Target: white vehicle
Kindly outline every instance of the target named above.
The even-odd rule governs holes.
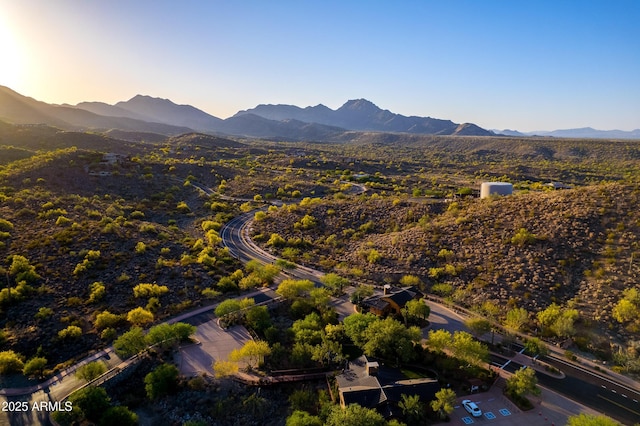
[[[479,417],[483,414],[482,413],[481,409],[478,407],[476,403],[470,400],[464,400],[463,399],[462,404],[466,411],[472,415],[474,417]]]

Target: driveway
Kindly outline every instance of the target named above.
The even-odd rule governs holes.
[[[181,373],[186,376],[193,376],[205,373],[210,375],[213,374],[212,364],[216,361],[223,360],[227,360],[228,356],[232,350],[242,347],[247,341],[251,340],[251,336],[244,326],[237,325],[224,330],[217,324],[217,319],[211,311],[210,313],[202,314],[185,322],[198,326],[194,337],[199,343],[183,347],[176,355],[176,362]]]

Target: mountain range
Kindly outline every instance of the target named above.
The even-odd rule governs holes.
[[[17,124],[46,124],[66,130],[81,130],[122,131],[173,136],[195,131],[204,133],[279,140],[336,141],[342,140],[347,132],[370,132],[403,133],[422,135],[490,136],[501,134],[515,136],[528,136],[515,131],[489,131],[471,123],[458,124],[451,121],[429,117],[405,116],[381,109],[366,99],[349,100],[338,109],[333,110],[321,104],[311,107],[302,108],[291,105],[274,105],[262,104],[251,109],[240,111],[230,118],[220,119],[190,105],[178,105],[170,100],[141,95],[112,105],[101,102],[82,102],[76,105],[53,105],[24,96],[4,86],[0,86],[0,119]],[[640,131],[610,133],[596,130],[574,129],[543,134],[535,133],[540,136],[577,137],[640,138]]]
[[[305,108],[288,105],[260,105],[253,109],[239,112],[233,116],[224,120],[189,105],[179,105],[167,99],[138,95],[128,100],[112,105],[100,102],[83,102],[76,105],[52,105],[22,95],[4,86],[0,86],[0,119],[17,124],[47,124],[66,130],[119,130],[160,134],[171,136],[193,131],[216,134],[287,140],[306,140],[321,141],[334,140],[349,131],[405,132],[419,134],[458,135],[490,135],[493,134],[471,123],[457,124],[449,120],[443,120],[426,117],[407,117],[384,110],[363,99],[349,101],[336,111],[322,105]]]
[[[535,136],[566,138],[615,139],[640,139],[640,129],[636,129],[631,131],[611,130],[599,130],[588,127],[583,128],[567,129],[548,131],[521,132],[507,129],[503,130],[491,130],[496,134],[501,134],[507,136],[520,136],[518,137]]]

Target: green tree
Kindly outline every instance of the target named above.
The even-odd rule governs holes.
[[[488,348],[483,344],[473,339],[473,337],[468,333],[460,331],[456,331],[453,336],[451,347],[454,356],[467,362],[474,365],[480,365],[488,360],[489,354]]]
[[[306,411],[299,410],[295,410],[286,420],[286,426],[323,426],[323,424],[319,417],[312,415]]]
[[[536,355],[543,356],[548,354],[549,350],[547,346],[543,341],[536,337],[528,338],[525,344],[525,348],[527,352],[535,356]]]
[[[106,372],[107,368],[104,362],[100,361],[93,361],[95,362],[90,362],[79,367],[76,371],[75,376],[88,382],[90,382],[100,376]]]
[[[383,416],[373,409],[363,407],[358,404],[350,404],[343,408],[339,405],[334,406],[329,413],[325,423],[326,426],[385,426],[386,422]]]
[[[560,317],[561,313],[561,307],[555,303],[551,303],[548,307],[541,311],[540,311],[535,315],[539,323],[543,328],[543,329],[550,328],[556,320]]]
[[[174,324],[170,324],[164,323],[151,327],[145,337],[145,341],[149,346],[156,345],[167,348],[177,344],[181,341],[187,340],[192,335],[196,332],[196,327],[189,324],[179,322]]]
[[[345,358],[343,354],[342,345],[338,342],[329,338],[325,334],[322,337],[321,343],[313,347],[311,359],[324,365],[328,365],[341,363]]]
[[[425,416],[424,407],[418,395],[411,395],[401,394],[401,401],[397,404],[402,411],[404,417],[407,422],[407,424],[414,425],[422,424],[424,420]]]
[[[219,360],[215,361],[212,367],[214,371],[214,376],[217,378],[222,378],[230,376],[238,372],[239,368],[237,362],[229,361]]]
[[[245,315],[245,319],[248,326],[258,332],[262,332],[271,326],[272,323],[268,308],[265,306],[254,306],[247,311]]]
[[[320,343],[322,339],[322,333],[324,329],[324,326],[320,317],[317,312],[313,312],[307,315],[306,315],[304,319],[294,321],[291,328],[295,336],[295,342],[306,343],[313,345]]]
[[[350,300],[353,304],[360,305],[361,301],[372,295],[373,295],[374,291],[372,286],[362,285],[357,287],[351,295]]]
[[[98,423],[98,426],[110,426],[114,425],[123,426],[134,426],[138,424],[138,416],[133,412],[124,406],[112,406],[107,409],[101,417]]]
[[[387,318],[371,323],[364,332],[364,337],[366,342],[362,348],[365,353],[370,356],[375,356],[396,361],[397,364],[410,361],[415,356],[414,345],[421,340],[421,330],[417,327],[412,327],[406,328],[403,324],[392,318]]]
[[[424,298],[419,300],[411,300],[406,303],[405,308],[406,314],[409,318],[416,319],[425,320],[429,317],[430,313],[430,307],[426,304]]]
[[[443,420],[447,418],[454,410],[455,405],[457,396],[454,391],[448,388],[443,388],[435,394],[436,399],[430,402],[430,404],[433,411],[438,412],[440,416]]]
[[[618,322],[623,323],[630,321],[638,317],[638,314],[640,311],[634,303],[629,300],[625,299],[621,299],[614,307],[612,311],[613,316]]]
[[[72,404],[74,408],[79,407],[85,418],[93,422],[97,422],[101,418],[102,414],[106,412],[110,406],[110,399],[105,389],[100,387],[89,386],[75,392],[70,395],[69,400]]]
[[[343,322],[345,334],[350,338],[353,343],[360,347],[362,347],[366,343],[365,332],[369,325],[379,320],[376,316],[370,313],[363,314],[361,313],[355,313],[346,317]]]
[[[559,337],[569,337],[575,335],[575,329],[574,325],[579,316],[578,310],[574,309],[564,309],[560,317],[556,319],[556,320],[551,327],[552,331]]]
[[[165,363],[158,366],[151,372],[146,375],[144,379],[145,386],[145,390],[149,399],[153,400],[171,393],[177,388],[178,378],[179,373],[177,368],[174,365]]]
[[[328,310],[329,304],[331,299],[331,295],[328,289],[324,288],[314,288],[309,291],[309,298],[314,307],[319,311],[323,312]]]
[[[305,388],[294,390],[288,398],[289,403],[291,411],[304,411],[314,413],[317,411],[318,401],[318,395],[316,391]]]
[[[314,287],[314,283],[309,280],[300,280],[286,279],[281,282],[276,290],[276,293],[284,298],[289,300],[293,300],[302,296],[309,293]]]
[[[470,330],[473,335],[479,338],[490,331],[492,329],[490,321],[484,318],[473,317],[468,319],[464,322],[465,326]]]
[[[143,330],[139,327],[133,327],[128,331],[115,340],[113,344],[116,354],[122,358],[127,358],[140,352],[147,347]]]
[[[426,343],[429,348],[437,352],[442,352],[446,349],[449,348],[452,342],[452,336],[450,332],[446,330],[442,329],[436,330],[430,330],[428,334],[427,342]]]
[[[214,312],[217,317],[222,317],[231,314],[240,310],[240,304],[239,300],[235,299],[227,299],[222,302],[215,308]]]
[[[527,394],[539,395],[541,392],[537,385],[537,380],[534,369],[527,367],[522,367],[513,374],[506,382],[506,389],[509,394],[519,397],[522,397]]]
[[[507,330],[513,333],[521,331],[523,327],[527,324],[528,320],[528,312],[523,308],[513,308],[507,312],[505,322],[504,320],[504,325]]]
[[[342,293],[345,287],[349,285],[349,280],[335,273],[328,273],[321,278],[321,282],[330,289],[332,293],[337,295]]]
[[[23,369],[23,374],[26,376],[35,376],[39,378],[43,376],[43,373],[47,363],[47,359],[43,357],[34,357],[25,363]]]
[[[636,319],[640,316],[640,291],[634,286],[623,291],[623,296],[614,307],[612,312],[613,316],[618,322],[623,323]]]
[[[266,341],[261,341],[249,340],[244,346],[239,349],[234,349],[229,356],[229,360],[233,362],[246,362],[249,369],[253,369],[259,365],[263,361],[264,357],[271,354],[271,349]]]

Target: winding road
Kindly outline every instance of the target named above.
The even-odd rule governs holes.
[[[640,393],[635,389],[589,369],[577,366],[556,357],[549,357],[544,360],[565,373],[566,379],[557,379],[545,374],[537,374],[540,384],[571,399],[616,419],[624,424],[632,424],[640,421]],[[273,263],[277,258],[258,247],[249,237],[249,232],[253,219],[253,214],[248,213],[237,217],[225,225],[221,231],[223,243],[229,250],[231,254],[244,262],[253,259],[266,263]],[[445,306],[429,300],[428,304],[431,309],[430,320],[433,326],[453,332],[460,330],[468,331],[464,324],[466,318]],[[298,279],[308,279],[318,283],[324,273],[303,266],[298,266],[286,273]],[[513,362],[509,364],[509,369],[513,369],[517,364]],[[428,330],[424,330],[425,338]]]
[[[550,364],[562,370],[566,375],[566,380],[555,379],[543,374],[538,374],[540,384],[583,404],[628,424],[640,421],[640,393],[632,386],[627,386],[595,372],[589,369],[578,367],[561,359],[552,357],[545,360]],[[50,380],[32,388],[16,390],[7,389],[1,392],[0,403],[7,401],[27,401],[31,404],[37,401],[59,401],[83,384],[72,375],[78,366],[98,358],[106,359],[112,365],[121,366],[120,361],[113,353],[113,348],[108,348],[86,359]],[[224,225],[220,231],[223,245],[227,248],[232,256],[243,262],[254,260],[267,264],[274,263],[278,258],[258,247],[249,236],[255,212],[249,212],[236,217]],[[428,301],[431,311],[430,319],[432,327],[443,328],[451,332],[465,330],[464,317],[445,306],[433,301]],[[19,413],[0,413],[0,425],[18,425],[47,424],[47,413],[30,411]],[[283,274],[298,279],[308,279],[319,285],[324,273],[298,264],[294,269],[288,270]],[[349,301],[349,297],[346,295],[339,298],[334,298],[331,303],[337,310],[341,319],[353,312],[353,306]],[[212,311],[216,305],[210,305],[183,314],[166,321],[170,323],[192,319]],[[182,360],[192,366],[195,373],[202,366],[210,366],[213,358],[201,359],[187,351]],[[213,190],[202,185],[192,182],[194,186],[209,195],[216,194]],[[213,339],[207,346],[214,346],[217,339]],[[266,299],[270,297],[265,291],[260,291]],[[517,363],[511,362],[509,368],[517,367]],[[239,201],[230,197],[222,197],[228,200]],[[242,338],[247,337],[241,332]]]

